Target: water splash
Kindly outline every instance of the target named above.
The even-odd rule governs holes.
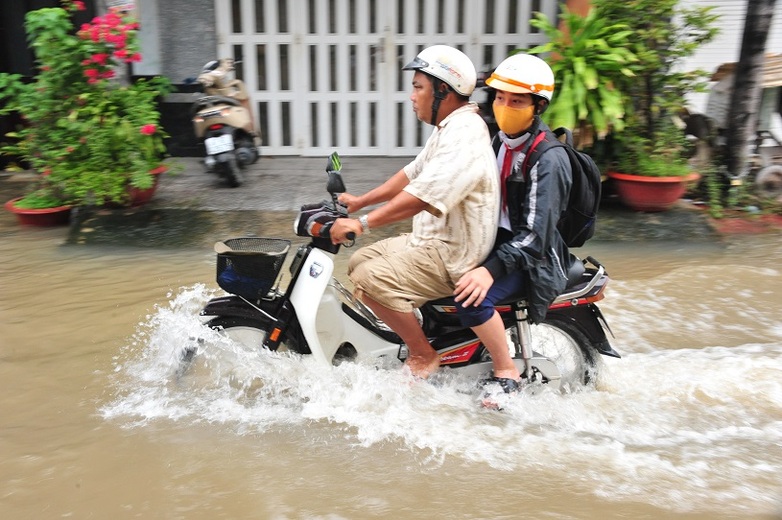
[[[511,472],[533,472],[538,468],[560,469],[564,479],[576,485],[587,480],[593,493],[612,501],[643,500],[655,506],[681,512],[713,510],[747,512],[773,508],[782,494],[778,477],[782,470],[782,348],[778,324],[766,306],[765,295],[735,295],[709,311],[719,315],[741,306],[765,329],[759,334],[743,329],[735,338],[728,323],[712,332],[712,317],[705,311],[703,322],[669,323],[664,337],[649,328],[650,316],[671,318],[677,306],[691,305],[669,289],[681,274],[673,273],[645,286],[646,299],[639,300],[637,287],[615,282],[603,308],[618,336],[611,344],[625,356],[621,359],[606,359],[596,388],[580,388],[565,394],[546,391],[522,394],[506,404],[503,414],[480,409],[472,383],[453,375],[438,376],[436,384],[414,381],[399,370],[370,361],[344,364],[325,370],[310,358],[282,352],[248,351],[204,326],[196,313],[212,295],[202,284],[183,289],[141,323],[133,341],[117,356],[114,377],[115,397],[100,410],[104,417],[131,429],[159,420],[226,425],[239,435],[298,429],[326,431],[335,442],[366,448],[393,442],[437,465],[454,458]],[[196,344],[199,352],[186,372],[180,373],[182,351]],[[725,295],[724,288],[708,286],[705,274],[702,289]],[[738,342],[751,335],[764,341]],[[301,441],[317,443],[317,435]],[[711,330],[706,341],[698,335]]]

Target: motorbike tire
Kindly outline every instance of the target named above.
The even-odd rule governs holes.
[[[220,331],[232,340],[249,348],[263,349],[263,343],[271,326],[269,322],[236,317],[217,317],[210,320],[205,324],[211,328]],[[293,324],[289,329],[286,335],[286,340],[279,345],[287,350],[302,354],[307,354],[311,353],[302,337],[297,324]]]
[[[243,174],[239,165],[235,158],[232,158],[225,166],[225,175],[227,183],[231,187],[238,187],[242,185],[244,180]]]
[[[548,318],[541,323],[532,326],[532,348],[534,352],[550,359],[557,367],[561,375],[561,384],[589,385],[597,379],[599,354],[596,347],[576,325],[564,320]]]

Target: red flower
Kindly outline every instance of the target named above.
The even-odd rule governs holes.
[[[152,135],[156,132],[157,128],[158,127],[154,124],[146,124],[141,127],[140,132],[144,135]]]
[[[105,65],[108,58],[109,58],[109,54],[105,53],[97,53],[91,56],[92,63],[93,62],[101,65]]]

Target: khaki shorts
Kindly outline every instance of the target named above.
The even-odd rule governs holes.
[[[438,243],[415,247],[407,245],[407,234],[380,241],[357,250],[351,257],[348,264],[348,274],[355,287],[355,296],[361,300],[365,294],[385,307],[398,312],[411,312],[428,301],[452,295],[454,286],[442,260],[440,249],[445,247]]]

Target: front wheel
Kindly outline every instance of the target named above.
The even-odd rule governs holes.
[[[268,334],[269,324],[243,318],[221,317],[217,317],[207,322],[207,326],[218,331],[233,341],[242,345],[250,349],[262,349],[265,338]]]
[[[218,331],[233,341],[249,349],[262,349],[271,324],[257,320],[235,317],[216,317],[205,323],[209,327]],[[298,324],[294,323],[290,327],[283,341],[276,350],[287,350],[302,354],[309,354],[310,351],[300,331]]]

